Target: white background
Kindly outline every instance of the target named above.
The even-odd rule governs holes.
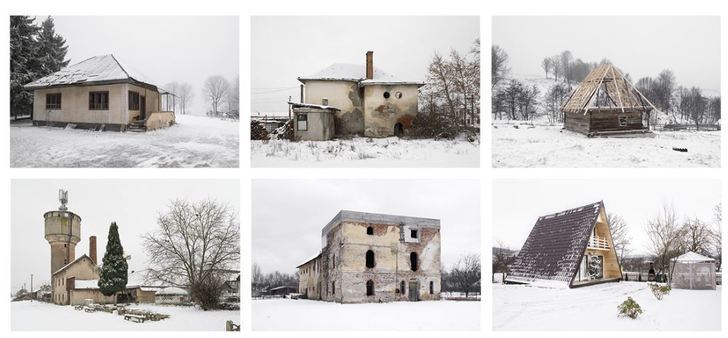
[[[491,293],[489,285],[491,228],[491,179],[582,179],[631,177],[636,179],[669,178],[719,178],[725,174],[725,165],[718,169],[491,169],[490,140],[490,95],[489,76],[490,16],[495,15],[722,15],[722,41],[726,37],[725,21],[728,11],[724,1],[624,0],[594,1],[522,0],[475,1],[381,0],[332,1],[298,0],[178,1],[130,0],[117,1],[57,0],[36,1],[28,0],[7,0],[3,2],[5,13],[0,19],[4,32],[0,36],[0,45],[8,46],[8,14],[47,15],[240,15],[240,68],[242,107],[249,108],[250,92],[250,15],[481,15],[481,40],[483,48],[482,87],[483,134],[481,149],[481,169],[294,169],[250,169],[249,130],[245,113],[241,119],[241,169],[9,169],[8,123],[1,124],[0,151],[2,155],[0,187],[5,224],[4,247],[1,271],[8,272],[10,260],[9,226],[10,179],[17,178],[240,178],[241,198],[242,254],[242,336],[283,337],[295,335],[314,337],[341,337],[343,333],[329,332],[282,333],[250,331],[249,271],[250,259],[250,178],[371,178],[376,177],[399,178],[478,178],[482,180],[481,208],[483,255],[483,292],[481,332],[457,333],[463,337],[497,336],[502,337],[551,337],[576,336],[604,337],[616,335],[611,332],[491,332]],[[1,307],[3,331],[10,332],[10,304]],[[9,107],[8,81],[0,81],[1,107]],[[62,332],[51,334],[55,337],[99,336],[98,332]],[[446,332],[404,333],[405,336],[442,337]],[[28,333],[12,332],[13,336],[48,337],[48,332]],[[617,333],[621,337],[654,336],[658,333]],[[0,279],[0,290],[9,291],[9,276]],[[347,337],[372,337],[372,332],[346,333]],[[722,97],[726,93],[725,68],[723,61],[721,87]],[[0,64],[9,65],[9,52],[0,53]],[[719,337],[720,332],[688,334],[692,336]],[[180,333],[173,333],[178,337],[199,337],[201,333]],[[663,337],[684,337],[686,333],[659,333]],[[102,333],[110,337],[127,337],[125,332]],[[609,30],[609,27],[578,27],[577,29]],[[8,79],[8,65],[2,68],[3,78]],[[724,165],[726,144],[724,136],[722,143]],[[220,336],[226,333],[202,333],[206,336]],[[395,337],[396,332],[380,334],[384,337]],[[152,333],[134,333],[135,336],[152,336]],[[724,309],[722,326],[726,328],[726,314]],[[367,318],[361,318],[362,325],[367,325]],[[723,60],[726,54],[721,47]],[[605,327],[594,329],[610,330]]]

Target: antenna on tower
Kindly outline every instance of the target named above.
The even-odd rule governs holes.
[[[64,211],[68,210],[67,206],[66,205],[68,202],[68,192],[67,190],[59,189],[59,200],[61,204],[59,208],[59,210]]]

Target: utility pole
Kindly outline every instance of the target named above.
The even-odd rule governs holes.
[[[31,285],[30,290],[31,294],[33,291],[33,274],[31,274],[30,277],[31,277],[30,282],[31,280],[30,285]]]

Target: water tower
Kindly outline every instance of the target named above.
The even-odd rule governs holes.
[[[45,238],[49,243],[51,247],[51,276],[59,269],[75,259],[75,249],[76,245],[80,240],[80,233],[81,217],[69,211],[66,205],[68,202],[68,192],[64,190],[59,190],[59,200],[61,204],[58,210],[53,211],[49,211],[44,214],[45,224]]]

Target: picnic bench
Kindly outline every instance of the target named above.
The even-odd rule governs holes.
[[[138,315],[129,313],[124,315],[124,320],[131,321],[139,323],[142,323],[147,320],[147,317],[142,315]]]
[[[94,312],[97,310],[93,307],[87,306],[83,306],[83,308],[84,312],[88,312],[89,313]]]
[[[76,305],[75,304],[74,309],[79,311],[82,310],[83,310],[84,306],[85,305],[78,304],[80,305]]]

